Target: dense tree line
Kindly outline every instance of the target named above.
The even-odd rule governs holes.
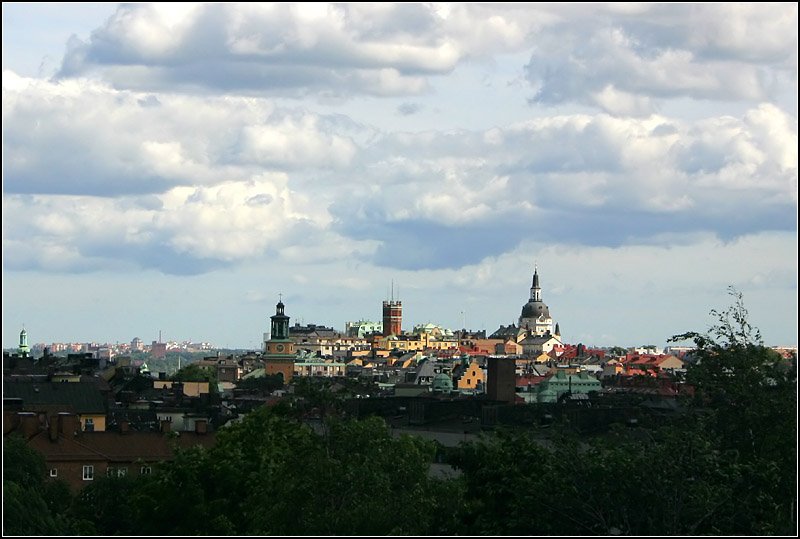
[[[149,476],[100,478],[72,499],[58,484],[44,482],[44,463],[19,440],[6,439],[4,454],[4,530],[5,534],[256,535],[593,535],[780,535],[796,533],[796,362],[786,363],[762,344],[758,332],[750,328],[740,294],[734,306],[716,315],[717,321],[706,334],[686,333],[675,339],[693,339],[697,348],[687,379],[697,388],[681,420],[655,429],[618,428],[601,436],[579,437],[564,430],[543,443],[533,430],[504,430],[444,452],[435,443],[408,436],[394,437],[382,419],[346,420],[330,413],[320,433],[296,419],[288,407],[261,408],[220,432],[214,448],[184,450]],[[430,474],[430,464],[444,455],[461,475],[443,478]],[[330,396],[310,386],[302,388],[306,399],[323,409],[333,405]],[[34,521],[19,516],[33,512],[43,515]]]

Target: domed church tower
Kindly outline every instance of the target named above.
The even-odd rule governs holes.
[[[519,322],[519,326],[520,330],[526,330],[532,335],[544,335],[549,333],[553,334],[553,321],[550,315],[548,306],[541,300],[541,290],[539,282],[538,269],[535,265],[532,285],[530,292],[530,300],[523,306]]]

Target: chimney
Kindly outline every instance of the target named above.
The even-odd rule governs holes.
[[[58,416],[52,414],[48,419],[48,435],[51,442],[57,441],[58,437]]]
[[[206,434],[207,432],[207,420],[205,419],[197,419],[195,422],[195,433],[198,434]]]
[[[162,433],[169,433],[171,430],[171,421],[168,419],[162,419],[160,422],[160,429]]]
[[[80,420],[76,414],[65,412],[59,412],[58,417],[59,430],[61,434],[68,437],[77,435],[81,431]]]
[[[23,436],[28,439],[37,433],[39,429],[39,420],[36,414],[32,412],[18,412]]]
[[[130,425],[128,419],[124,419],[119,421],[119,427],[120,433],[128,433],[130,430]]]

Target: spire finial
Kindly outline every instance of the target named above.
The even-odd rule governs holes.
[[[282,302],[282,293],[279,293],[279,302]]]

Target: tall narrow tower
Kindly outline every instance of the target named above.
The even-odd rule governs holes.
[[[30,354],[30,350],[27,339],[27,333],[23,326],[23,328],[20,333],[19,340],[19,345],[18,352],[21,357],[28,357]]]
[[[538,268],[535,266],[529,300],[523,307],[519,321],[519,328],[525,330],[532,335],[543,335],[553,333],[553,321],[550,315],[548,306],[542,300],[542,296],[538,272]]]
[[[532,286],[530,290],[530,301],[541,302],[541,288],[539,284],[538,268],[535,264],[535,269],[532,282]]]
[[[383,301],[383,307],[382,311],[383,315],[383,336],[397,335],[401,335],[402,317],[402,302],[398,300],[394,300],[394,287],[392,282],[392,290],[390,300],[386,301]]]
[[[265,342],[265,371],[268,375],[281,373],[285,384],[292,378],[294,371],[294,362],[295,356],[294,343],[289,337],[289,318],[284,311],[285,306],[280,299],[276,307],[276,314],[271,317],[271,330],[270,339]]]

